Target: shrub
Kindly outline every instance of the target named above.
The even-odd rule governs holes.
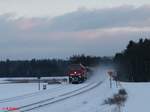
[[[117,94],[114,94],[112,98],[107,98],[109,99],[104,100],[104,104],[108,104],[111,105],[115,104],[119,105],[123,105],[124,103],[127,99],[127,91],[126,93],[125,89],[120,89]]]

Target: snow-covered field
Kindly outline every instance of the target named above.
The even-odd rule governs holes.
[[[121,82],[121,86],[117,88],[114,81],[111,89],[109,86],[109,79],[107,75],[107,69],[105,68],[106,69],[101,69],[96,72],[92,77],[85,82],[86,83],[76,85],[70,84],[63,84],[47,85],[48,89],[46,90],[41,90],[39,93],[38,89],[38,85],[36,83],[8,84],[0,84],[0,108],[4,107],[11,106],[11,105],[16,107],[20,105],[24,105],[29,104],[33,102],[37,102],[41,100],[42,99],[53,98],[59,96],[66,93],[83,87],[93,83],[94,82],[104,81],[100,85],[92,89],[82,93],[57,102],[56,103],[52,103],[48,105],[38,108],[34,109],[28,112],[117,112],[115,111],[114,110],[114,106],[104,105],[102,105],[105,99],[109,97],[113,96],[113,94],[118,92],[118,89],[123,88],[127,91],[128,95],[128,98],[125,104],[122,108],[122,112],[149,112],[150,110],[150,92],[149,94],[150,88],[150,83],[127,83]],[[25,97],[14,99],[10,97],[20,96],[26,95],[26,93],[28,95]]]
[[[124,111],[122,112],[150,112],[150,83],[122,83],[123,87],[125,88],[128,93],[128,99],[124,107],[123,108]]]
[[[11,84],[0,84],[0,100],[3,99],[4,99],[17,96],[30,93],[37,92],[38,90],[38,84],[34,83],[13,83]]]

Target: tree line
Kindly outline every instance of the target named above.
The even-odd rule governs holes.
[[[117,53],[114,58],[114,62],[116,63],[116,67],[120,80],[128,81],[141,82],[145,82],[150,81],[150,39],[139,39],[138,43],[131,40],[124,51],[120,53]]]
[[[16,61],[10,60],[8,59],[4,61],[0,61],[0,77],[41,77],[58,76],[65,76],[67,71],[70,64],[78,64],[80,63],[84,65],[84,66],[88,66],[93,67],[97,66],[101,63],[107,62],[106,63],[112,62],[113,61],[109,58],[105,57],[87,56],[83,55],[72,55],[68,60],[58,59],[45,59],[39,60],[35,59],[29,60],[14,60]]]

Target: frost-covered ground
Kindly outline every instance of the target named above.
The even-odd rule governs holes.
[[[117,88],[114,81],[112,84],[113,84],[112,88],[109,87],[109,79],[107,75],[107,69],[105,68],[106,69],[101,69],[96,72],[92,77],[83,84],[75,85],[66,84],[62,85],[57,84],[55,85],[50,85],[48,86],[48,90],[44,92],[42,90],[38,97],[37,95],[36,95],[33,100],[31,97],[31,102],[36,99],[37,99],[43,95],[45,98],[48,97],[54,96],[58,94],[61,94],[67,91],[70,91],[88,84],[94,81],[94,82],[103,81],[103,83],[99,86],[89,91],[84,93],[64,100],[59,102],[42,107],[31,111],[29,112],[117,112],[115,111],[114,110],[114,106],[104,105],[102,105],[104,100],[108,98],[109,97],[113,96],[113,94],[118,92],[118,89],[123,88],[125,88],[128,94],[128,98],[125,104],[122,108],[122,112],[149,112],[150,110],[150,83],[127,83],[121,82],[121,86]],[[36,92],[38,91],[38,85],[35,83],[30,83],[26,84],[22,83],[24,84],[0,84],[0,99],[2,99],[16,96],[29,93]],[[2,102],[1,105],[5,106]],[[26,101],[27,104],[27,99],[23,101]],[[52,90],[54,92],[49,92]],[[22,102],[19,104],[24,103]]]

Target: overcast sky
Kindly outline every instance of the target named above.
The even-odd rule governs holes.
[[[101,56],[113,56],[117,52],[121,52],[126,46],[129,40],[133,40],[137,41],[141,37],[145,38],[145,37],[149,38],[150,34],[150,0],[0,0],[0,59],[3,60],[8,58],[11,59],[29,59],[36,58],[40,59],[47,58],[65,58],[70,56],[74,54],[81,54]]]

